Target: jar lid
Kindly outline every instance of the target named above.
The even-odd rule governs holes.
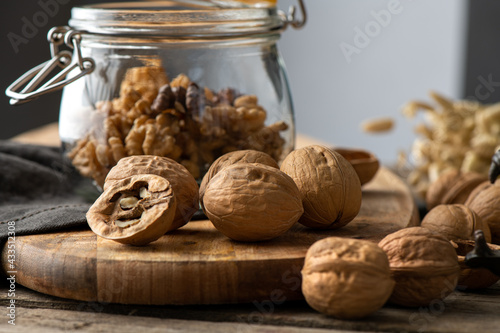
[[[235,6],[233,1],[188,1],[159,1],[137,2],[104,3],[73,8],[69,25],[74,29],[96,34],[113,35],[142,35],[183,38],[188,37],[223,37],[240,36],[274,32],[279,32],[286,26],[287,17],[273,5],[274,1],[266,1],[267,6],[246,5],[239,2],[239,6]]]

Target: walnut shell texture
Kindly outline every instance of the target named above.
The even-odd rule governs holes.
[[[289,230],[302,214],[303,210],[299,190],[291,178],[278,169],[262,164],[238,163],[222,169],[208,184],[204,196],[204,202],[206,215],[217,229],[229,238],[239,241],[259,241],[272,239],[279,236]]]
[[[465,204],[467,206],[478,214],[481,218],[489,227],[491,235],[491,242],[495,244],[500,244],[500,186],[498,181],[494,184],[482,184],[475,190],[471,193]]]
[[[107,175],[103,189],[106,190],[115,180],[120,180],[133,175],[148,174],[157,175],[166,178],[171,184],[175,194],[177,203],[177,207],[174,222],[169,230],[174,230],[188,223],[199,208],[199,188],[195,179],[184,166],[171,159],[164,157],[148,155],[135,155],[120,159]]]
[[[461,172],[458,170],[453,169],[441,174],[437,180],[430,184],[428,191],[427,191],[425,200],[427,205],[427,209],[430,210],[440,204],[464,204],[470,194],[478,185],[487,180],[487,176],[473,172]]]
[[[390,234],[380,241],[379,245],[386,253],[389,259],[391,271],[396,284],[389,301],[396,304],[410,307],[427,306],[434,300],[439,300],[444,298],[452,292],[456,286],[460,272],[457,255],[454,248],[448,240],[440,234],[422,227],[410,227]]]
[[[487,288],[496,283],[500,278],[500,277],[485,268],[471,268],[465,264],[465,255],[474,249],[475,242],[472,240],[458,240],[454,242],[455,249],[458,257],[459,266],[461,270],[458,282],[458,290],[471,290]],[[500,250],[500,245],[491,244],[487,244],[489,248],[495,251]]]
[[[290,176],[296,183],[301,193],[304,209],[304,213],[299,222],[307,227],[330,229],[336,229],[345,225],[355,218],[359,212],[361,206],[362,192],[359,178],[350,163],[338,153],[322,146],[312,145],[291,152],[282,163],[281,170]]]
[[[231,152],[227,153],[221,156],[211,164],[210,168],[204,176],[200,185],[199,194],[201,207],[202,207],[204,211],[203,198],[208,183],[219,171],[228,166],[238,163],[258,163],[270,166],[279,169],[279,166],[275,160],[269,155],[263,152],[258,151],[254,150],[238,150]]]
[[[145,245],[160,238],[172,226],[176,209],[176,202],[171,184],[165,178],[154,175],[136,175],[111,183],[90,208],[86,215],[89,226],[99,236],[125,244],[140,245]]]
[[[329,237],[316,242],[309,249],[306,255],[305,262],[302,272],[303,279],[302,284],[302,291],[309,305],[320,312],[343,319],[354,319],[363,317],[376,311],[383,306],[390,296],[395,284],[390,274],[388,258],[384,251],[375,244],[368,241],[334,237]]]
[[[435,207],[425,215],[421,223],[422,227],[438,232],[442,234],[452,241],[461,240],[474,240],[474,234],[475,230],[482,230],[487,242],[491,242],[491,235],[488,225],[482,220],[480,216],[467,206],[460,204],[446,205],[442,204]]]

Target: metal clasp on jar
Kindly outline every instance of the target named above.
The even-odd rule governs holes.
[[[37,98],[47,93],[62,89],[65,86],[92,72],[95,68],[95,61],[91,58],[83,58],[80,46],[82,32],[74,30],[66,26],[61,27],[55,27],[50,30],[47,38],[50,44],[51,55],[51,59],[31,69],[10,85],[6,90],[6,95],[11,98],[10,105],[16,105],[28,102]],[[301,19],[296,19],[296,6],[289,6],[289,13],[279,12],[282,23],[282,30],[286,29],[289,25],[297,29],[305,25],[307,18],[307,14],[303,0],[298,0],[298,4],[301,11]],[[43,83],[49,74],[53,72],[56,67],[63,69],[53,77]],[[67,50],[59,50],[59,46],[64,44],[74,51],[72,53]],[[78,68],[78,73],[67,78],[68,74]]]
[[[24,74],[6,89],[6,95],[11,98],[9,104],[14,105],[21,104],[35,99],[44,94],[61,89],[66,85],[92,72],[95,67],[95,63],[93,59],[89,58],[83,58],[80,47],[81,37],[80,32],[72,30],[65,25],[64,27],[54,27],[48,33],[47,38],[50,44],[51,59],[33,68]],[[58,66],[62,69],[54,76],[43,83],[47,76],[53,72]],[[58,50],[62,43],[74,51],[72,52],[65,50]],[[67,78],[68,74],[78,68],[79,72],[76,74]]]

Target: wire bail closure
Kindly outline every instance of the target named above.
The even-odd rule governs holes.
[[[306,23],[307,21],[307,13],[304,2],[303,0],[298,0],[298,4],[301,14],[302,18],[300,20],[296,18],[296,10],[297,10],[295,6],[291,5],[288,10],[288,14],[282,13],[280,14],[283,16],[283,20],[284,24],[283,29],[286,29],[288,25],[291,25],[293,28],[298,29],[302,28]]]
[[[93,59],[89,58],[83,58],[80,47],[81,37],[80,32],[73,30],[70,27],[64,26],[52,28],[48,33],[47,38],[50,45],[51,59],[33,68],[24,74],[9,86],[6,90],[6,95],[11,98],[10,105],[17,105],[28,102],[37,98],[42,95],[61,89],[65,86],[90,73],[95,69],[95,63]],[[57,74],[42,85],[41,84],[52,71],[58,67],[62,68]],[[76,68],[79,68],[79,73],[68,78],[65,77]],[[71,52],[67,50],[58,50],[62,43],[74,51]]]

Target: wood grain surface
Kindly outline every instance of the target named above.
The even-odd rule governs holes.
[[[417,211],[409,190],[401,180],[387,169],[381,168],[373,181],[364,187],[361,211],[354,221],[341,229],[330,231],[309,229],[297,224],[288,232],[275,240],[256,243],[244,243],[232,241],[221,234],[207,221],[194,221],[144,247],[133,247],[96,237],[90,230],[83,230],[17,237],[16,242],[17,283],[37,291],[51,295],[78,300],[128,304],[198,304],[241,303],[264,300],[282,301],[302,299],[300,288],[300,271],[308,247],[316,241],[329,236],[348,237],[371,240],[377,242],[386,235],[401,228],[418,223]],[[2,268],[7,271],[7,252],[5,247],[2,253]]]

